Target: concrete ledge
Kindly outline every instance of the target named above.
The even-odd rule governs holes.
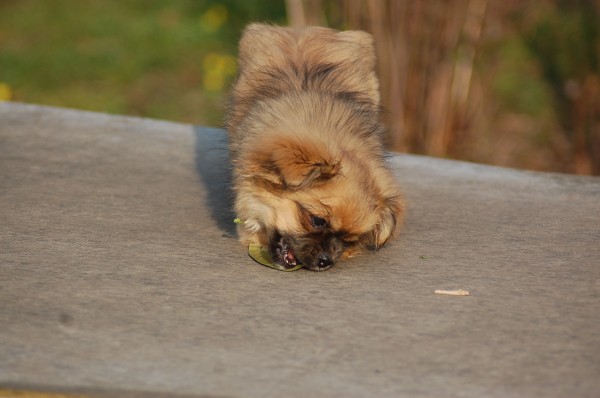
[[[229,204],[227,151],[223,131],[173,123],[2,102],[0,118],[0,386],[75,392],[101,396],[340,397],[598,397],[600,388],[600,179],[526,172],[417,156],[395,155],[389,159],[410,203],[402,236],[382,251],[345,262],[324,273],[275,271],[253,263],[234,239]],[[469,289],[470,297],[438,296],[434,289]]]

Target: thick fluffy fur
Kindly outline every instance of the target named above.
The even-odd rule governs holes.
[[[384,164],[382,140],[383,127],[380,121],[378,82],[374,72],[375,58],[371,35],[360,31],[340,32],[324,28],[285,28],[253,23],[247,27],[240,42],[239,75],[233,90],[227,123],[234,169],[235,210],[242,221],[237,231],[243,244],[254,242],[269,247],[275,260],[289,268],[299,261],[308,269],[319,270],[327,269],[337,260],[367,249],[376,251],[390,239],[402,219],[403,205],[396,181]]]

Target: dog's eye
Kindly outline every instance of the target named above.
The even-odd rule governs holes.
[[[327,221],[323,218],[316,216],[312,215],[311,218],[311,222],[314,228],[322,228],[326,226],[327,226]]]
[[[349,248],[354,246],[357,245],[358,242],[357,241],[353,241],[343,240],[342,243],[344,247],[345,248]]]

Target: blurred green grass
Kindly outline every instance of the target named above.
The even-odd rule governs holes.
[[[246,22],[260,20],[285,23],[285,10],[283,1],[266,2],[235,0],[217,2],[186,0],[167,1],[151,0],[90,0],[86,1],[66,0],[41,1],[37,0],[0,0],[0,84],[4,89],[4,96],[11,100],[120,114],[135,115],[209,125],[221,125],[226,92],[235,74],[235,58],[238,37]]]

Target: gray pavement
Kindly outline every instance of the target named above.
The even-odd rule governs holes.
[[[528,172],[408,155],[394,155],[389,159],[408,200],[408,214],[400,237],[382,251],[354,258],[322,273],[276,271],[254,263],[234,239],[225,134],[220,130],[160,121],[0,102],[0,386],[128,397],[600,397],[600,179]],[[472,296],[460,297],[434,295],[435,289],[466,289]]]

